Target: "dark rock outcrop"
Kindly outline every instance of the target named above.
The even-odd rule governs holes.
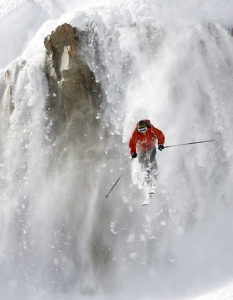
[[[84,132],[83,126],[91,126],[95,125],[99,122],[96,117],[100,110],[101,92],[100,84],[97,83],[94,75],[83,58],[80,49],[80,39],[84,37],[85,33],[79,31],[68,24],[63,24],[54,31],[50,35],[46,37],[44,43],[47,51],[46,68],[46,72],[48,80],[49,89],[48,100],[48,109],[53,112],[53,120],[54,118],[54,112],[57,118],[54,122],[55,124],[59,124],[61,120],[70,122]]]
[[[103,230],[109,231],[106,224],[102,224],[98,217],[90,221],[88,216],[92,213],[93,206],[96,211],[107,208],[102,203],[104,182],[100,181],[99,176],[94,173],[102,165],[106,140],[104,137],[105,131],[101,124],[102,106],[103,97],[100,85],[95,79],[94,75],[88,66],[82,54],[82,47],[87,33],[79,31],[68,24],[63,24],[45,38],[44,43],[47,51],[46,64],[46,73],[48,81],[47,112],[49,123],[52,119],[52,133],[56,146],[53,153],[54,169],[70,162],[72,175],[67,174],[67,181],[70,186],[69,193],[70,197],[66,201],[66,207],[70,207],[70,213],[67,219],[72,219],[76,232],[71,239],[76,249],[83,248],[83,245],[79,245],[84,230],[88,228],[89,238],[85,238],[88,245],[86,253],[81,253],[69,250],[69,257],[73,257],[75,275],[70,277],[81,280],[81,290],[85,293],[91,293],[102,289],[109,288],[112,279],[108,275],[107,271],[112,257],[109,243],[103,234]],[[83,259],[76,260],[80,255]]]

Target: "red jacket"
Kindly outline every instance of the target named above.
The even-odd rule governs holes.
[[[137,132],[138,123],[131,137],[129,142],[130,154],[134,153],[138,151],[142,151],[144,152],[148,151],[155,146],[157,140],[158,144],[164,144],[165,140],[165,137],[163,133],[158,129],[153,126],[150,122],[150,120],[145,120],[148,124],[148,128],[144,135],[144,133]]]

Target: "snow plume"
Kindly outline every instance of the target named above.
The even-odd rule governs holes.
[[[54,115],[47,103],[47,84],[43,69],[44,62],[41,45],[36,45],[35,37],[27,46],[21,43],[14,52],[10,47],[8,59],[16,56],[25,48],[21,58],[14,62],[1,74],[0,83],[1,105],[0,152],[1,223],[0,236],[1,293],[7,299],[101,299],[216,299],[224,288],[227,296],[232,297],[232,189],[231,180],[233,171],[232,150],[232,119],[233,105],[231,99],[233,92],[233,39],[231,33],[232,22],[229,15],[233,5],[227,1],[221,1],[221,8],[216,1],[179,1],[175,4],[171,1],[129,1],[120,4],[110,5],[103,1],[103,6],[79,10],[61,16],[61,20],[88,31],[88,40],[82,46],[82,51],[88,63],[104,90],[105,97],[101,114],[97,114],[95,110],[86,116],[87,122],[96,117],[95,127],[77,123],[72,115],[69,120],[54,130]],[[158,189],[152,203],[146,207],[141,206],[145,196],[131,176],[140,172],[136,159],[128,167],[129,157],[127,143],[137,121],[143,118],[149,118],[153,124],[166,134],[166,145],[212,139],[216,142],[164,149],[157,154],[160,178]],[[49,14],[40,18],[30,32],[41,37],[55,22]],[[123,170],[125,174],[106,200],[106,195]],[[20,12],[30,8],[22,5],[15,17],[20,20]],[[3,25],[14,16],[10,14],[5,17]],[[37,5],[44,7],[46,1],[36,1]],[[71,10],[63,4],[63,13]],[[19,25],[20,30],[24,24],[23,20]],[[36,11],[31,4],[32,14]]]

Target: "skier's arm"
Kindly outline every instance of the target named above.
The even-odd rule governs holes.
[[[129,141],[130,154],[133,155],[131,154],[136,153],[136,144],[135,137],[134,133],[133,133]]]
[[[165,137],[162,131],[156,128],[151,124],[151,128],[155,135],[158,141],[158,145],[163,145],[165,142]]]

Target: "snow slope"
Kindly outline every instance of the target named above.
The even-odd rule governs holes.
[[[1,219],[0,240],[1,294],[7,299],[134,299],[140,300],[185,299],[207,300],[211,299],[233,299],[233,261],[232,186],[231,181],[233,170],[232,130],[233,58],[233,38],[230,34],[233,24],[231,13],[233,9],[233,1],[181,1],[131,0],[114,2],[105,0],[97,3],[93,1],[25,1],[0,2],[0,29],[1,53],[0,59],[1,77],[1,87],[15,84],[14,104],[15,108],[8,123],[9,106],[6,93],[2,95],[1,103],[0,158],[1,198],[0,209]],[[97,150],[102,151],[102,136],[107,125],[112,135],[100,159],[94,162],[82,161],[77,154],[80,150],[65,145],[55,167],[50,167],[57,140],[50,136],[50,123],[45,110],[47,87],[43,69],[45,50],[43,44],[44,37],[64,22],[89,31],[89,43],[83,49],[91,68],[104,88],[108,105],[102,118],[103,130]],[[142,118],[147,118],[165,133],[167,145],[210,139],[216,139],[213,143],[171,148],[157,154],[160,176],[160,181],[155,200],[147,207],[141,207],[144,195],[137,185],[138,163],[134,161],[105,203],[104,197],[129,160],[127,143],[137,121]],[[8,80],[5,71],[11,67],[13,74]],[[22,69],[18,76],[18,68]]]

